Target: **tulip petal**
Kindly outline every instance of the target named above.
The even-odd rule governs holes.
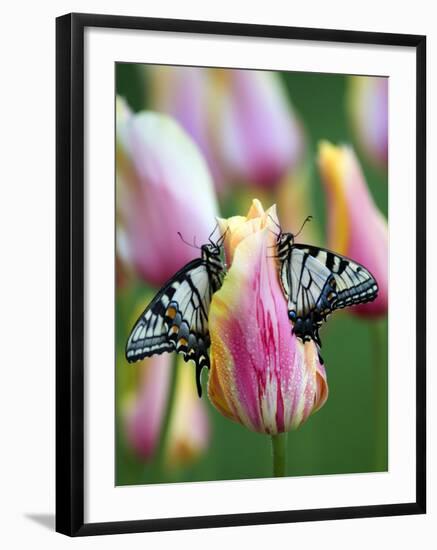
[[[128,238],[130,256],[137,271],[147,282],[160,286],[184,265],[197,256],[199,251],[182,243],[178,231],[189,241],[196,238],[199,243],[206,242],[214,226],[218,208],[210,176],[206,164],[194,143],[176,122],[164,115],[150,112],[144,112],[126,118],[125,124],[117,128],[117,136],[120,140],[125,159],[117,163],[117,204],[118,214]]]
[[[231,265],[233,260],[233,254],[240,242],[250,234],[256,233],[266,227],[270,216],[277,221],[276,206],[272,207],[265,213],[261,203],[258,199],[254,199],[246,217],[242,216],[234,216],[227,219],[218,218],[219,229],[222,235],[226,235],[224,243],[227,265]]]
[[[218,192],[224,191],[226,184],[224,175],[215,153],[211,137],[211,97],[215,90],[211,88],[210,69],[196,67],[157,66],[148,68],[148,75],[151,85],[151,101],[154,109],[168,114],[178,121],[199,147],[207,162],[214,181],[215,187]]]
[[[233,70],[228,72],[226,83],[222,88],[223,95],[220,110],[220,136],[221,157],[230,174],[235,178],[264,187],[271,187],[277,185],[287,171],[294,166],[300,154],[302,137],[300,128],[285,93],[280,80],[275,73],[264,71]]]

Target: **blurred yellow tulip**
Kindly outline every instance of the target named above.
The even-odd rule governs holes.
[[[335,146],[328,142],[320,142],[318,161],[328,203],[328,247],[335,252],[348,257],[364,265],[374,276],[378,284],[379,289],[377,298],[372,302],[351,307],[351,312],[362,315],[382,315],[387,313],[388,303],[388,234],[387,221],[378,209],[374,202],[355,154],[350,146]]]

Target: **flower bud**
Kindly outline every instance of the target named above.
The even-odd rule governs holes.
[[[227,231],[225,241],[226,256],[229,269],[221,289],[214,294],[210,308],[209,321],[211,340],[211,369],[208,384],[208,394],[215,407],[225,416],[259,433],[275,434],[297,428],[325,403],[328,393],[325,369],[320,363],[316,346],[312,341],[303,344],[292,332],[292,327],[287,315],[287,302],[280,284],[276,260],[273,256],[276,239],[272,231],[277,229],[271,219],[278,222],[274,206],[265,213],[259,201],[254,200],[247,216],[236,216],[220,222],[221,232]]]

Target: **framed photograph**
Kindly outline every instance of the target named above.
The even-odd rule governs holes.
[[[425,36],[84,14],[68,14],[57,19],[57,418],[56,529],[73,536],[425,513],[425,150]]]

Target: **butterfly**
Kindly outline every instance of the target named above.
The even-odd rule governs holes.
[[[282,287],[288,302],[288,316],[293,325],[293,331],[302,341],[313,340],[321,348],[319,329],[322,324],[334,310],[354,305],[372,301],[377,297],[378,285],[374,277],[365,267],[354,261],[329,250],[305,244],[295,244],[295,239],[311,216],[308,216],[297,235],[280,231],[277,235],[276,248],[280,266],[279,270]]]
[[[200,377],[202,369],[210,366],[208,351],[210,340],[208,328],[208,314],[212,296],[222,285],[225,272],[225,265],[222,259],[223,236],[215,243],[209,237],[209,242],[200,247],[201,256],[188,263],[173,276],[154,297],[134,325],[127,341],[125,355],[128,362],[134,362],[153,355],[174,351],[183,355],[185,362],[192,360],[195,364],[196,386],[200,398],[202,390]]]

